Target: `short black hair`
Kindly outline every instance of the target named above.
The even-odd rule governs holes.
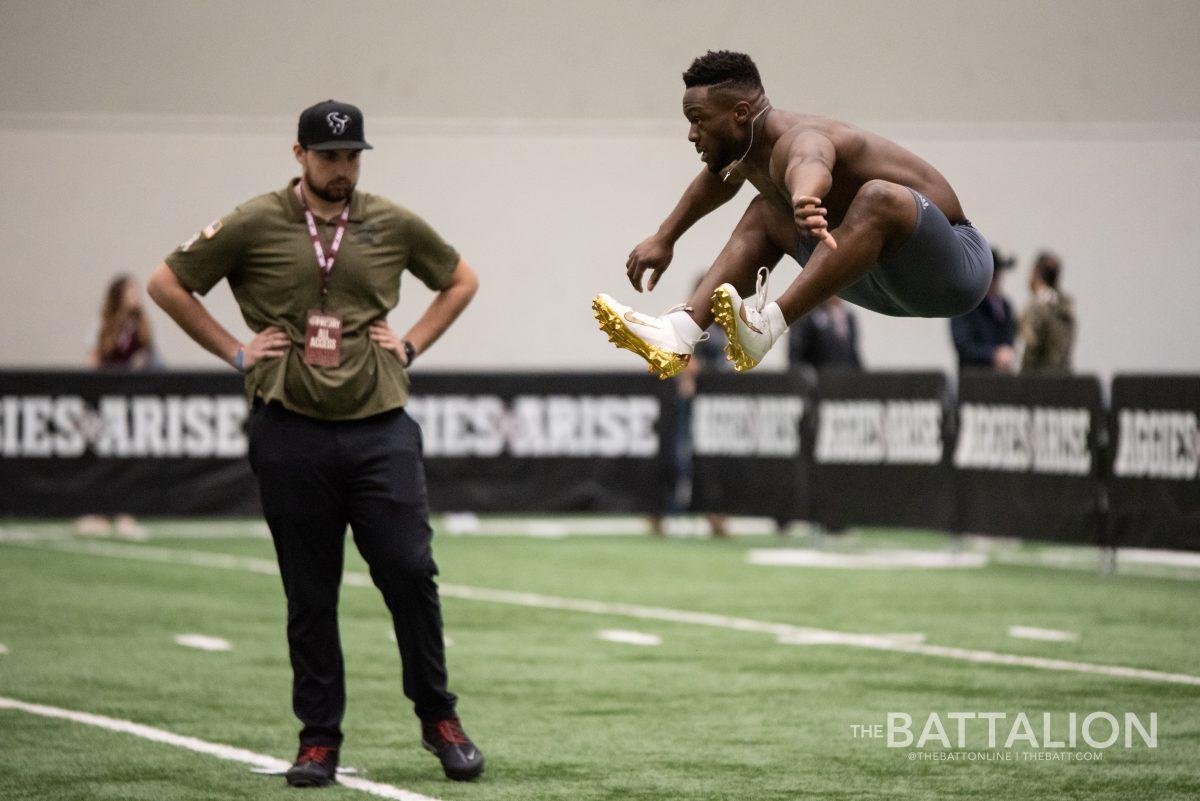
[[[1054,253],[1047,251],[1041,251],[1037,256],[1034,267],[1035,272],[1042,281],[1052,289],[1057,290],[1061,268],[1061,261]]]
[[[715,51],[711,50],[694,60],[687,70],[682,75],[685,87],[708,86],[727,82],[740,87],[764,90],[757,67],[749,56],[743,53],[725,50]]]

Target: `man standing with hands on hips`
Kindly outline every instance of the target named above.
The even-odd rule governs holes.
[[[287,600],[289,651],[294,674],[293,708],[302,725],[299,754],[286,776],[291,786],[323,786],[335,781],[345,700],[344,670],[338,632],[337,607],[347,523],[393,618],[403,667],[403,688],[422,724],[422,745],[439,757],[448,778],[467,781],[483,772],[484,757],[465,734],[456,713],[456,697],[448,690],[438,590],[436,586],[419,427],[404,411],[409,383],[405,368],[436,341],[469,303],[478,287],[476,273],[421,217],[376,195],[356,191],[361,152],[367,148],[362,114],[355,106],[328,100],[303,111],[293,152],[303,174],[281,190],[256,197],[212,223],[169,255],[149,281],[149,294],[198,344],[243,372],[252,412],[248,425],[250,463],[259,481],[262,504],[275,546]],[[401,273],[410,271],[438,295],[403,337],[387,326],[387,313],[397,305]],[[203,295],[225,277],[255,338],[241,344],[207,312],[193,293]]]

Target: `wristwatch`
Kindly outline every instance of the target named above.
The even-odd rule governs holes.
[[[406,360],[406,365],[411,365],[416,355],[415,347],[407,340],[403,340],[403,344]]]

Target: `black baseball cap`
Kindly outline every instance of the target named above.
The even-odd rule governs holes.
[[[299,118],[297,140],[303,148],[315,150],[367,149],[374,149],[364,139],[364,124],[362,112],[355,106],[330,99],[312,106],[302,111]]]

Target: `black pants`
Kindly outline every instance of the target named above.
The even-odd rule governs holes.
[[[288,411],[277,403],[257,406],[248,423],[250,463],[258,479],[264,513],[274,541],[287,600],[289,652],[294,675],[293,708],[302,725],[301,744],[339,746],[345,702],[344,667],[338,632],[337,609],[347,523],[392,616],[403,668],[403,689],[421,720],[437,719],[454,713],[456,698],[447,689],[441,616],[429,525],[420,429],[402,408],[357,421],[322,421]]]

